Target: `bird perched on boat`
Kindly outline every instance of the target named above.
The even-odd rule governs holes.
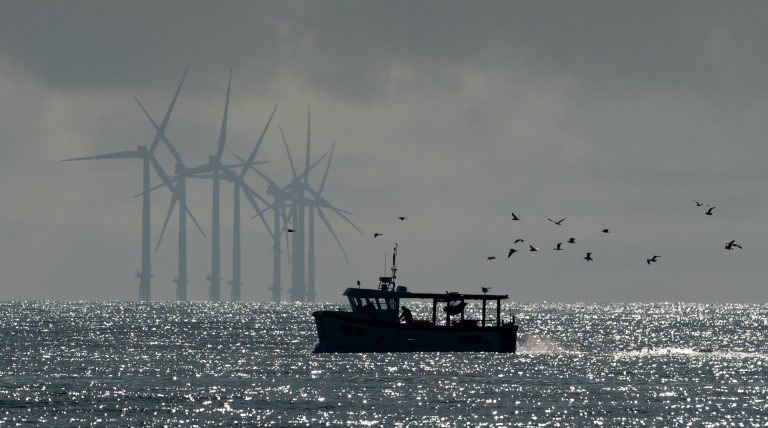
[[[603,230],[602,228],[602,233],[610,233],[610,230],[608,228],[604,228]]]
[[[515,221],[519,221],[520,219],[520,217],[513,212],[511,212],[512,219],[510,220]]]
[[[489,256],[485,259],[488,260],[495,260],[496,258],[496,256]]]
[[[567,220],[565,219],[567,218],[563,218],[557,221],[554,220],[550,218],[547,218],[549,221],[557,225],[562,225],[563,221]]]
[[[356,282],[358,288],[360,288],[361,284],[361,282],[362,281],[358,280]]]
[[[585,260],[589,262],[594,260],[591,255],[593,254],[591,252],[587,252],[585,257],[584,258]]]
[[[564,249],[561,248],[562,242],[558,242],[554,248],[554,250],[559,251]]]
[[[401,216],[397,217],[397,218],[402,221],[406,220],[406,217],[404,216]]]
[[[291,233],[295,231],[295,230],[290,228],[286,228],[286,232],[289,233]]]
[[[656,260],[662,256],[655,255],[654,256],[648,259],[646,259],[647,264],[649,265],[653,262],[657,262],[659,260]]]
[[[513,242],[516,243],[524,242],[524,239],[520,238],[518,238]]]
[[[534,245],[529,245],[529,249],[531,252],[535,252],[539,250],[538,248],[533,246]]]
[[[700,207],[704,204],[695,200],[692,201],[696,204],[697,207]]]
[[[516,252],[517,250],[513,248],[510,248],[508,252],[507,258],[510,258],[512,254]]]
[[[489,291],[490,291],[492,287],[481,287],[482,292],[485,294]]]
[[[575,238],[572,237],[568,239],[567,242],[571,244],[575,243]]]
[[[738,244],[735,243],[735,239],[731,241],[727,242],[724,247],[725,249],[729,250],[733,250],[734,248],[735,247],[741,249],[743,248]]]
[[[709,208],[705,213],[707,215],[711,215],[709,216],[713,215],[713,211],[715,208],[715,206],[713,206]]]
[[[380,233],[376,232],[377,233],[374,233],[373,237],[374,239],[378,237],[378,236],[382,236],[384,234]]]

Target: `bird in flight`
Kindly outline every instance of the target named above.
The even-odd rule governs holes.
[[[492,287],[481,287],[481,289],[484,294],[491,290]]]
[[[520,217],[513,212],[511,213],[512,219],[513,221],[517,221],[520,220]]]
[[[488,260],[495,260],[496,258],[496,256],[489,256],[485,259]]]
[[[709,216],[713,215],[713,211],[715,208],[715,206],[713,206],[709,208],[705,213],[707,215],[711,215]]]
[[[646,259],[647,264],[649,265],[653,262],[657,262],[659,260],[656,260],[662,256],[655,255],[654,256],[648,259]]]
[[[572,237],[568,239],[567,242],[572,244],[575,243],[575,238]]]
[[[726,243],[724,248],[728,250],[733,250],[734,248],[735,247],[741,249],[743,248],[738,244],[735,243],[735,240],[733,240]]]
[[[557,225],[562,225],[563,221],[567,220],[565,219],[567,218],[563,218],[557,221],[554,220],[550,218],[548,218],[549,221]]]
[[[585,257],[584,258],[585,260],[589,262],[594,260],[591,255],[593,254],[591,252],[587,252]]]
[[[374,233],[373,237],[374,239],[378,237],[378,236],[382,236],[384,234],[380,233],[376,232],[377,233]]]
[[[286,232],[289,233],[291,233],[295,231],[295,230],[290,228],[286,228]]]
[[[518,238],[513,242],[516,243],[524,242],[524,239],[520,238]]]
[[[513,248],[510,248],[508,252],[507,258],[510,258],[512,254],[516,252],[517,250]]]
[[[397,218],[402,221],[406,220],[406,217],[404,216],[401,216],[397,217]]]
[[[535,252],[538,251],[538,248],[533,246],[534,245],[529,245],[529,248],[531,252]]]
[[[606,233],[610,233],[610,230],[608,228],[604,228],[603,230],[602,228],[602,232],[608,234]]]
[[[554,250],[558,250],[559,251],[563,249],[561,247],[562,243],[562,242],[558,242],[554,248]]]
[[[700,207],[704,204],[695,200],[692,201],[696,204],[697,207]]]

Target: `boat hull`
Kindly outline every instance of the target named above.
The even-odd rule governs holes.
[[[515,353],[516,347],[518,326],[514,324],[481,327],[472,325],[438,326],[428,323],[403,324],[390,321],[385,321],[350,312],[330,311],[318,311],[313,314],[317,327],[319,342],[314,351],[317,353],[372,352],[494,352]]]

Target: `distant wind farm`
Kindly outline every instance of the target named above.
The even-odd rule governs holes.
[[[335,139],[328,152],[311,161],[311,111],[308,105],[304,168],[300,173],[295,165],[284,130],[280,126],[280,134],[290,166],[293,179],[282,185],[258,168],[267,161],[256,160],[276,113],[277,104],[272,110],[253,148],[247,158],[232,154],[237,163],[226,164],[224,160],[233,72],[229,73],[218,141],[206,164],[187,166],[178,147],[166,136],[166,130],[190,67],[187,67],[182,75],[168,107],[158,124],[138,98],[134,100],[154,129],[155,135],[149,145],[140,145],[134,150],[68,158],[62,161],[137,159],[142,160],[140,198],[142,203],[140,265],[136,275],[139,280],[138,297],[141,301],[152,301],[152,239],[151,198],[155,191],[165,189],[170,197],[169,206],[155,248],[155,253],[159,248],[173,213],[178,215],[178,265],[174,281],[176,285],[176,301],[188,300],[188,265],[187,218],[191,219],[199,233],[210,241],[211,262],[208,276],[208,301],[222,301],[221,235],[220,212],[222,180],[233,185],[232,269],[228,283],[231,288],[230,301],[240,301],[245,280],[242,273],[243,259],[242,250],[241,197],[244,196],[253,212],[252,218],[258,218],[271,239],[273,266],[271,293],[273,302],[283,301],[283,291],[289,291],[290,301],[314,302],[316,298],[316,217],[333,238],[345,260],[350,261],[332,224],[332,219],[340,219],[362,234],[362,230],[350,220],[351,213],[334,205],[323,196],[335,148]],[[187,188],[189,179],[211,181],[211,225],[207,234],[187,204]],[[154,154],[161,142],[174,160],[173,174],[169,174]],[[284,287],[281,271],[283,264],[283,238],[290,274],[290,287]],[[326,165],[318,186],[310,180],[311,171],[324,160]],[[266,185],[265,195],[260,193],[251,185],[255,179]],[[153,186],[151,182],[152,171],[161,183]],[[272,214],[272,223],[266,218]]]

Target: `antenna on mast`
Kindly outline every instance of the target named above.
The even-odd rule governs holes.
[[[392,275],[392,282],[393,286],[395,285],[395,281],[397,277],[396,274],[397,271],[396,264],[397,253],[398,245],[399,244],[395,243],[392,258],[392,265],[391,269]]]
[[[385,291],[390,290],[395,292],[395,286],[396,274],[397,270],[396,266],[397,250],[399,244],[395,243],[392,258],[391,276],[385,276],[379,277],[379,289]],[[385,250],[385,273],[386,271],[387,255]]]

